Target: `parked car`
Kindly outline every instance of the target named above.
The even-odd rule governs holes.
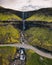
[[[20,60],[25,60],[25,55],[21,54],[20,56]]]
[[[20,48],[19,52],[20,56],[20,60],[25,60],[25,52],[24,48]]]

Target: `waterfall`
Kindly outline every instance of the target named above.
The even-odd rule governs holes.
[[[23,32],[25,29],[25,19],[24,21],[25,15],[23,11],[22,15],[23,21],[22,19],[23,23]]]

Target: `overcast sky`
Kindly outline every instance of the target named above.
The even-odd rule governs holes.
[[[25,11],[34,10],[42,8],[52,7],[52,0],[0,0],[0,6],[2,6],[6,8],[14,9],[15,10]]]

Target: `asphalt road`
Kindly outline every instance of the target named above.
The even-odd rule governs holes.
[[[20,44],[17,43],[15,44],[0,44],[0,46],[7,46],[16,47],[20,48],[21,47],[26,49],[30,49],[37,53],[38,54],[44,57],[46,57],[52,59],[52,55],[49,53],[44,52],[38,49],[37,48],[27,44],[22,44],[18,43]]]

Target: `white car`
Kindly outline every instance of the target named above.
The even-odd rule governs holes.
[[[20,55],[20,60],[25,60],[25,55]]]
[[[25,60],[25,52],[24,48],[20,48],[19,52],[20,56],[20,60]]]
[[[24,54],[24,51],[22,50],[20,50],[20,54]]]

